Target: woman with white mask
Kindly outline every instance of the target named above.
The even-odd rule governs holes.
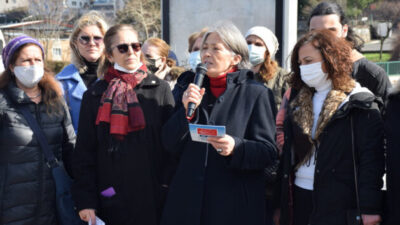
[[[53,179],[52,172],[41,148],[36,134],[29,125],[26,118],[22,113],[22,109],[31,114],[39,125],[50,148],[57,160],[64,163],[69,170],[69,160],[75,144],[75,134],[67,107],[62,96],[62,92],[59,84],[54,78],[44,67],[44,53],[42,45],[36,40],[28,36],[19,36],[10,41],[2,53],[3,64],[6,69],[0,77],[0,217],[0,224],[6,225],[13,224],[25,224],[52,225],[61,224],[57,220],[55,183]]]
[[[290,82],[292,88],[287,109],[284,125],[285,140],[281,159],[280,184],[281,191],[279,208],[281,212],[276,211],[274,219],[277,223],[279,213],[281,225],[293,224],[298,225],[312,224],[321,225],[351,224],[350,219],[362,218],[363,224],[374,225],[379,224],[382,200],[381,189],[384,170],[383,125],[376,98],[371,91],[362,87],[351,76],[352,66],[350,46],[346,41],[331,34],[330,30],[322,30],[311,32],[299,40],[295,46],[292,54],[291,63],[292,74]]]
[[[271,30],[265,27],[261,26],[255,26],[248,30],[245,36],[248,45],[249,53],[249,60],[252,65],[252,69],[255,74],[255,80],[263,83],[269,88],[273,91],[277,108],[279,109],[282,99],[282,97],[288,87],[288,85],[286,81],[288,72],[281,68],[275,60],[275,55],[278,50],[279,46],[278,40]]]

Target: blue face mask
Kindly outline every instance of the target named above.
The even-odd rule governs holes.
[[[194,51],[190,53],[189,60],[188,59],[190,67],[193,71],[195,71],[198,64],[201,63],[200,51]]]
[[[255,66],[263,62],[264,62],[265,58],[264,59],[266,48],[264,47],[256,46],[252,44],[250,45],[248,45],[249,55],[249,60],[252,65]]]

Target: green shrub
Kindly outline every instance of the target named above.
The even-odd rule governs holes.
[[[47,68],[51,70],[55,74],[59,73],[65,66],[69,64],[69,62],[63,61],[47,61],[46,64],[47,64]]]

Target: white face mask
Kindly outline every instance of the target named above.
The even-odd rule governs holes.
[[[265,58],[264,59],[266,49],[265,47],[257,46],[250,44],[252,45],[248,45],[249,54],[249,58],[250,62],[253,66],[255,66],[263,62],[264,62]]]
[[[121,66],[117,63],[115,61],[114,65],[114,69],[122,72],[128,73],[132,73],[136,72],[136,70],[142,66],[142,63],[140,63],[136,69],[132,70],[125,69],[125,68]]]
[[[189,60],[189,64],[192,70],[195,71],[198,64],[201,63],[200,51],[194,51],[190,53]]]
[[[323,90],[332,86],[332,83],[330,79],[328,79],[328,74],[323,72],[322,67],[322,62],[316,62],[318,63],[314,63],[306,65],[300,65],[301,78],[305,84],[306,83],[309,87],[315,88],[318,91]]]
[[[33,65],[29,66],[15,66],[14,69],[14,73],[19,82],[24,86],[28,88],[33,88],[42,78],[44,74],[44,69],[42,65]]]

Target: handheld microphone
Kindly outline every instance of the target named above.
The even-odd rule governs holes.
[[[199,87],[201,88],[201,85],[202,87],[204,77],[207,71],[207,64],[205,64],[199,63],[196,68],[196,73],[195,78],[193,83]],[[187,117],[190,118],[192,117],[195,110],[196,105],[192,102],[189,102],[188,107],[187,113]]]

